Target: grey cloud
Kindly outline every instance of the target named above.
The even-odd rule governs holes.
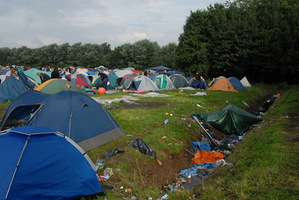
[[[107,1],[101,0],[25,0],[0,0],[0,42],[1,46],[16,47],[24,45],[33,48],[54,43],[62,44],[63,43],[109,43],[113,48],[124,43],[132,43],[142,39],[148,39],[152,41],[157,41],[160,45],[164,45],[170,42],[177,42],[180,33],[182,33],[186,18],[190,15],[190,11],[206,8],[209,4],[213,4],[218,0],[142,0],[111,0]],[[218,2],[224,2],[224,0],[219,0]]]

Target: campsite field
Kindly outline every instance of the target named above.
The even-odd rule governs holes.
[[[299,133],[298,129],[299,95],[299,86],[290,87],[286,85],[257,85],[235,94],[217,91],[192,91],[185,90],[181,92],[178,90],[162,91],[158,93],[170,95],[169,97],[144,97],[120,92],[112,94],[99,95],[91,96],[105,102],[103,105],[115,119],[127,134],[107,144],[88,152],[88,154],[94,162],[109,150],[113,150],[117,148],[123,149],[125,153],[119,153],[113,157],[104,159],[106,163],[103,169],[99,169],[99,175],[103,175],[104,168],[112,168],[113,174],[108,181],[103,183],[107,199],[130,199],[133,195],[139,199],[160,198],[165,192],[169,195],[169,199],[191,199],[192,195],[204,199],[298,199],[299,192],[298,188],[298,149]],[[254,128],[246,134],[245,138],[232,152],[226,161],[234,164],[230,166],[218,167],[212,175],[192,191],[170,192],[164,187],[172,183],[180,171],[191,166],[190,160],[193,156],[188,151],[193,152],[190,142],[199,140],[206,136],[202,130],[190,116],[195,113],[213,112],[221,109],[230,103],[247,110],[255,110],[276,93],[282,93],[281,98],[276,100],[269,110],[263,117],[263,121],[260,126]],[[158,159],[162,162],[161,166],[151,157],[127,146],[134,138],[140,138],[148,144],[156,151]],[[0,118],[2,117],[9,103],[0,104]],[[197,92],[206,92],[207,96],[193,96]],[[125,192],[125,189],[130,189],[131,193]],[[114,102],[113,99],[119,99],[123,100]],[[112,190],[106,188],[112,186]]]

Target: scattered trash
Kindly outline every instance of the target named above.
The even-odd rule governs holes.
[[[132,192],[131,189],[125,189],[126,194],[127,193],[131,193]]]
[[[284,118],[291,118],[290,113],[286,113],[281,117]]]
[[[106,162],[107,161],[103,160],[97,159],[95,164],[97,168],[97,170],[99,170],[103,168]]]
[[[136,98],[132,97],[133,96],[123,95],[120,99],[118,98],[113,99],[109,99],[98,97],[92,97],[93,99],[99,103],[104,104],[102,105],[111,104],[113,102],[119,102],[117,103],[125,102],[129,104],[138,104],[134,101],[138,101],[140,99]]]
[[[204,107],[199,104],[196,104],[197,107],[204,108]]]
[[[160,94],[155,92],[150,92],[146,94],[133,94],[131,95],[146,97],[172,97],[173,95]]]
[[[112,168],[106,168],[104,171],[104,175],[102,176],[98,176],[98,180],[101,182],[105,182],[113,175]]]
[[[164,136],[161,138],[163,140],[168,137],[166,136]]]
[[[127,146],[137,149],[142,153],[146,155],[148,155],[154,158],[155,159],[157,159],[157,156],[155,151],[146,143],[141,139],[140,138],[136,138]]]
[[[242,102],[245,106],[250,107],[246,102],[242,100]]]
[[[205,92],[198,92],[194,94],[190,94],[193,96],[206,96],[208,94]]]
[[[183,93],[183,91],[185,90],[181,89],[180,88],[179,93]]]
[[[279,99],[281,95],[279,92],[276,96],[277,98],[278,99]]]
[[[221,166],[222,167],[226,165],[230,166],[234,165],[232,163],[228,163],[223,159],[216,161],[217,166]]]
[[[164,122],[165,126],[168,122],[168,119],[167,118]]]
[[[118,153],[122,153],[125,152],[125,151],[119,148],[117,148],[113,150],[108,150],[103,156],[102,154],[102,158],[110,158],[114,156]]]
[[[169,115],[169,113],[165,113],[165,115]]]
[[[112,176],[113,174],[112,168],[106,168],[104,171],[104,176]]]
[[[128,137],[132,137],[134,135],[131,134],[127,134]]]
[[[170,116],[173,116],[173,114],[170,114]]]
[[[129,199],[132,200],[136,200],[139,199],[135,196],[133,196]]]
[[[169,199],[169,196],[166,192],[161,198],[161,200],[165,200]]]
[[[162,166],[162,162],[158,159],[156,159],[157,163],[161,166]]]

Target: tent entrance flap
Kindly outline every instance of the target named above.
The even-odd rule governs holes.
[[[42,106],[42,104],[36,104],[32,105],[20,105],[15,108],[11,111],[6,119],[2,119],[4,120],[3,125],[1,128],[1,130],[7,129],[13,127],[24,126],[35,114]]]

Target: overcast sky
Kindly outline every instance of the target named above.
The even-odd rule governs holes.
[[[226,0],[0,0],[0,47],[15,47],[26,46],[30,48],[35,48],[55,43],[59,45],[65,43],[73,44],[78,42],[85,43],[95,43],[99,44],[106,43],[110,44],[112,48],[128,43],[132,44],[137,41],[144,39],[148,39],[153,42],[157,42],[161,47],[171,42],[178,43],[178,37],[183,31],[183,27],[188,16],[190,16],[190,11],[195,11],[199,9],[206,9],[208,6],[217,2],[223,4]]]

